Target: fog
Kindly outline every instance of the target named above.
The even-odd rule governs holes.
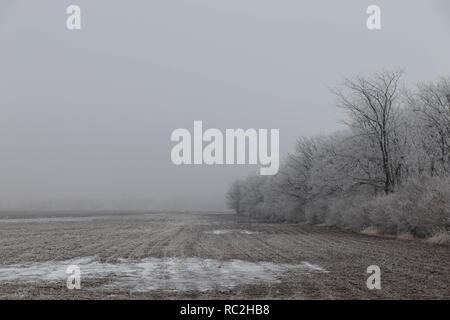
[[[324,134],[340,129],[341,111],[334,106],[335,100],[329,89],[339,83],[343,76],[395,67],[405,68],[407,82],[427,81],[450,73],[450,5],[447,0],[349,1],[200,0],[182,1],[45,0],[41,1],[2,0],[0,4],[0,209],[121,209],[220,210],[224,208],[224,193],[234,178],[258,171],[258,166],[229,165],[225,166],[175,166],[170,159],[172,131],[177,128],[192,129],[194,120],[202,120],[206,128],[279,128],[281,156],[291,149],[298,136]],[[366,7],[375,3],[382,8],[382,31],[369,31],[366,27]],[[82,11],[82,30],[70,31],[66,28],[66,6],[78,4]]]

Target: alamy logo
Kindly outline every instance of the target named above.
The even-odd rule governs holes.
[[[69,16],[66,21],[66,27],[70,30],[80,30],[81,28],[81,9],[79,6],[75,5],[69,5],[71,6],[67,7],[66,12]]]
[[[367,8],[366,13],[370,15],[369,16],[366,23],[368,29],[371,30],[381,30],[381,10],[379,6],[377,5],[371,5]]]
[[[66,285],[69,290],[77,289],[81,289],[81,270],[79,266],[75,265],[70,265],[66,270],[66,274],[68,274],[67,281]]]
[[[190,131],[182,128],[174,130],[171,136],[171,141],[178,142],[173,148],[171,154],[171,159],[173,163],[177,165],[204,164],[210,165],[237,164],[261,164],[260,175],[275,175],[279,169],[279,129],[259,129],[226,129],[224,134],[218,129],[211,128],[203,131],[203,125],[202,121],[194,121],[194,130],[192,136]],[[270,153],[269,150],[269,133],[270,135]]]
[[[81,8],[77,5],[71,5],[66,8],[66,13],[70,15],[67,19],[66,25],[69,30],[81,30]],[[369,16],[366,23],[368,30],[381,30],[381,8],[377,5],[371,5],[367,7],[366,12]]]
[[[371,290],[375,289],[380,290],[381,288],[381,271],[378,265],[372,265],[367,268],[367,274],[371,274],[368,278],[366,282],[367,288]]]

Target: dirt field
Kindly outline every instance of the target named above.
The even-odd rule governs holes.
[[[129,214],[72,215],[0,219],[0,299],[161,299],[190,298],[203,299],[264,298],[285,299],[414,299],[450,298],[450,247],[436,246],[420,242],[374,237],[343,232],[323,227],[314,227],[307,225],[270,223],[228,214],[182,213]],[[77,264],[81,270],[81,290],[69,290],[66,286],[66,267]],[[368,265],[378,265],[381,269],[381,290],[368,290],[366,286]]]

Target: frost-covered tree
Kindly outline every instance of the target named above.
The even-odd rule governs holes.
[[[415,147],[412,154],[419,171],[424,171],[432,176],[437,175],[450,174],[450,78],[442,78],[436,82],[422,83],[418,85],[416,90],[408,94],[408,104],[412,112],[411,121],[415,131],[414,138],[411,142]]]
[[[374,227],[382,232],[394,234],[409,232],[418,236],[430,236],[437,230],[447,230],[450,224],[450,78],[443,78],[438,81],[420,84],[413,91],[399,90],[402,72],[396,71],[384,71],[368,77],[356,77],[345,80],[341,88],[335,91],[339,104],[348,114],[347,129],[327,136],[298,139],[294,150],[282,162],[278,174],[270,177],[253,175],[232,185],[227,196],[230,207],[242,214],[274,220],[299,222],[320,223],[358,230],[367,227]]]
[[[396,149],[396,131],[398,127],[397,115],[400,106],[399,91],[400,80],[402,75],[402,71],[384,71],[367,77],[357,76],[353,78],[345,79],[341,87],[334,91],[338,99],[338,105],[346,111],[349,117],[347,123],[354,135],[362,137],[376,146],[375,160],[379,162],[379,166],[383,173],[383,189],[386,194],[392,192],[396,184],[398,184],[398,176],[400,163],[396,162],[396,158],[393,154]]]
[[[241,214],[241,212],[240,205],[243,194],[242,193],[242,182],[239,180],[237,180],[233,182],[226,195],[228,208],[234,210],[237,214]]]
[[[251,175],[244,181],[241,189],[242,191],[242,197],[240,203],[240,210],[248,215],[257,216],[261,214],[261,205],[264,199],[262,189],[266,181],[268,176]]]

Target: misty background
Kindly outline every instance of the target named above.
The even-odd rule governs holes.
[[[225,207],[225,192],[234,179],[258,170],[259,166],[174,166],[170,159],[171,143],[170,135],[176,127],[192,130],[193,120],[202,120],[205,128],[279,128],[281,157],[292,148],[297,137],[329,133],[340,128],[339,120],[343,117],[329,88],[338,84],[343,77],[397,66],[405,68],[408,82],[431,80],[450,73],[450,4],[447,0],[349,1],[267,1],[208,0],[178,1],[45,0],[41,1],[1,0],[0,5],[0,209],[123,209],[220,210]],[[382,31],[369,31],[366,27],[366,7],[371,4],[380,5],[382,12]],[[66,30],[66,7],[71,4],[80,5],[82,12],[82,31]]]

